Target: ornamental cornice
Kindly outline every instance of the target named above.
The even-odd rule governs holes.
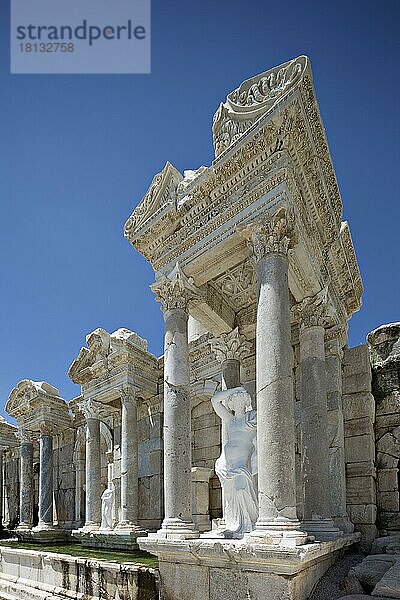
[[[229,359],[233,359],[240,360],[251,353],[252,345],[245,337],[245,336],[239,333],[239,329],[237,327],[229,333],[224,333],[219,338],[210,338],[209,343],[217,361],[221,363]]]
[[[193,301],[200,301],[204,299],[204,292],[195,286],[193,279],[187,277],[177,262],[174,268],[169,275],[159,277],[150,287],[156,295],[156,300],[160,302],[163,311],[174,309],[182,309],[187,311],[189,303]]]
[[[255,223],[251,223],[241,230],[241,234],[246,238],[257,262],[270,253],[279,253],[286,256],[290,248],[293,248],[296,242],[294,226],[294,216],[293,212],[281,206],[273,215]]]

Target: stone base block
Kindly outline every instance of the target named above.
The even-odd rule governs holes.
[[[147,535],[147,532],[139,528],[116,528],[112,530],[104,529],[99,529],[92,531],[86,531],[80,530],[73,532],[73,536],[80,541],[83,547],[93,548],[116,549],[124,550],[129,549],[138,549],[137,538],[142,537]]]
[[[43,551],[24,550],[0,546],[0,600],[76,600],[92,600],[122,598],[129,598],[129,600],[151,600],[158,597],[158,574],[156,570],[139,565],[93,560]]]
[[[352,534],[328,542],[312,543],[290,548],[274,545],[256,544],[241,540],[202,539],[178,541],[150,538],[140,538],[138,542],[140,548],[158,556],[161,585],[161,600],[233,600],[249,598],[253,600],[265,600],[268,590],[268,600],[307,600],[314,586],[324,573],[335,561],[342,548],[358,541],[360,534]]]
[[[62,530],[55,528],[34,528],[30,530],[28,529],[17,529],[14,533],[18,540],[23,542],[27,542],[49,544],[63,542],[67,540],[67,534]]]
[[[343,531],[335,527],[333,520],[329,519],[321,519],[319,520],[312,520],[302,521],[302,529],[304,530],[317,541],[326,541],[333,540],[343,535]]]

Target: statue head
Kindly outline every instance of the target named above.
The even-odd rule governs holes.
[[[227,408],[233,412],[235,416],[239,416],[252,409],[251,397],[249,393],[242,387],[237,387],[230,390],[230,394],[225,403]]]

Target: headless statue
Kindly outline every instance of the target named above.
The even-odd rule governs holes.
[[[212,406],[223,422],[222,451],[215,465],[215,471],[221,483],[223,495],[223,514],[226,528],[223,535],[228,538],[242,538],[244,533],[252,531],[258,516],[258,504],[256,479],[257,469],[256,436],[256,411],[252,409],[250,396],[243,386],[218,392],[212,397]]]

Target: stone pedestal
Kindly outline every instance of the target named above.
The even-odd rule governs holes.
[[[3,457],[4,448],[0,446],[0,532],[3,528],[3,506],[4,502],[3,493]]]
[[[17,530],[22,531],[31,530],[33,522],[33,445],[29,436],[25,434],[25,432],[20,431],[19,433],[21,441],[20,450],[20,520]]]
[[[271,544],[297,545],[305,542],[307,536],[301,531],[296,512],[295,483],[295,428],[293,386],[293,355],[291,340],[287,252],[291,242],[292,224],[285,209],[280,209],[268,222],[249,226],[250,239],[254,250],[259,291],[257,311],[256,342],[257,441],[258,461],[259,518],[254,531],[248,534],[249,541]]]
[[[304,493],[303,526],[306,531],[320,540],[329,539],[338,535],[340,531],[335,527],[331,518],[330,497],[329,453],[327,403],[324,336],[325,332],[323,322],[326,312],[326,303],[322,293],[312,298],[306,298],[299,307],[300,323],[300,383],[301,405],[301,450],[304,480]]]
[[[164,351],[164,481],[165,515],[161,528],[154,536],[181,539],[199,536],[192,520],[191,462],[191,420],[190,375],[188,339],[188,304],[190,300],[197,297],[198,293],[192,282],[188,280],[177,264],[171,275],[158,280],[152,287],[162,304],[165,326]]]
[[[211,528],[211,522],[209,516],[209,481],[213,473],[212,469],[201,467],[192,467],[191,473],[192,475],[192,510],[193,518],[196,528],[201,532],[209,531]]]
[[[357,542],[361,534],[353,534],[329,542],[315,543],[290,548],[273,545],[246,543],[240,540],[205,539],[184,541],[143,538],[138,539],[140,548],[158,556],[161,587],[159,597],[163,600],[242,600],[249,598],[257,600],[308,600],[313,588],[324,573],[335,561],[343,548]]]

